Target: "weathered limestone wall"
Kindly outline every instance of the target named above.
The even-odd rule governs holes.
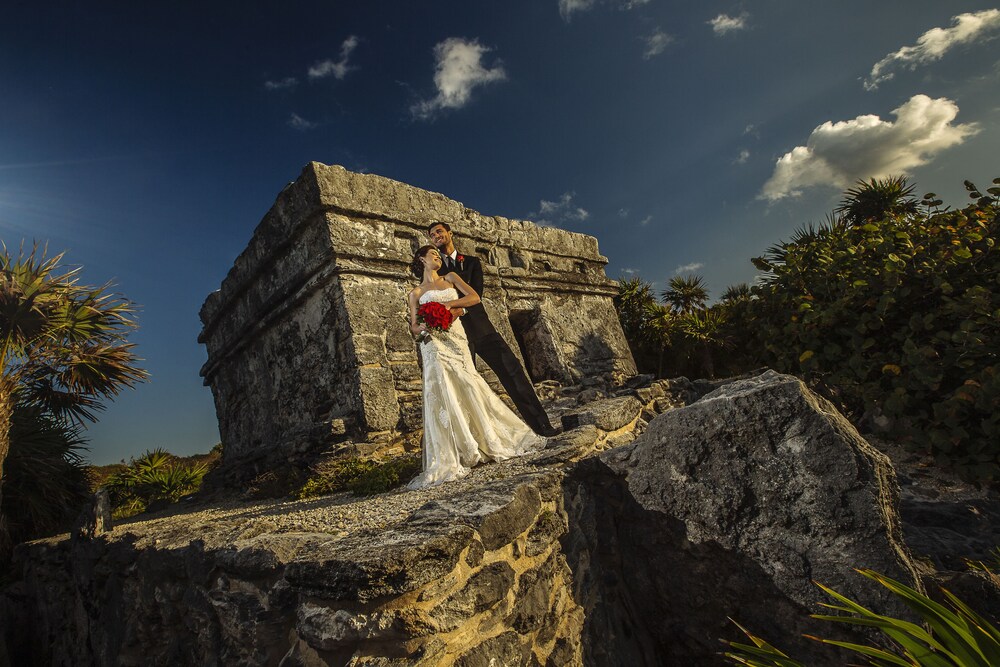
[[[561,667],[582,664],[583,611],[572,599],[571,575],[558,540],[567,530],[559,474],[537,473],[507,480],[425,505],[404,523],[387,530],[370,530],[345,537],[319,532],[286,532],[244,536],[228,544],[205,525],[199,540],[191,541],[189,532],[161,528],[144,537],[76,542],[65,540],[33,543],[17,589],[5,591],[20,612],[0,638],[11,645],[15,664],[120,666],[173,665],[368,665],[437,667],[529,664]]]
[[[595,238],[500,217],[483,216],[446,197],[374,175],[354,174],[341,167],[310,163],[297,180],[284,189],[217,292],[209,296],[201,310],[208,360],[201,372],[213,391],[227,460],[280,456],[347,438],[385,444],[401,433],[418,431],[421,424],[420,367],[407,324],[405,295],[416,283],[407,269],[415,248],[427,243],[425,230],[430,221],[447,221],[456,233],[459,251],[479,256],[484,262],[484,304],[494,324],[524,361],[534,381],[553,380],[568,384],[596,375],[617,381],[635,374],[635,367],[612,305],[616,285],[605,274]]]
[[[502,666],[698,667],[719,665],[720,638],[738,638],[730,617],[812,666],[835,667],[846,663],[844,656],[802,635],[830,636],[838,630],[808,617],[826,598],[813,578],[882,614],[910,616],[903,602],[852,570],[867,567],[919,588],[919,577],[902,539],[896,478],[888,459],[868,445],[835,409],[794,378],[769,372],[733,382],[631,381],[605,398],[587,398],[582,391],[564,420],[575,425],[533,455],[476,467],[464,479],[429,489],[392,492],[361,500],[339,495],[306,501],[200,507],[138,518],[90,538],[55,537],[18,546],[11,585],[0,591],[0,659],[6,644],[13,665],[304,665],[312,667]]]

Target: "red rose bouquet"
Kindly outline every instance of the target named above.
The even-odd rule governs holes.
[[[420,342],[426,342],[431,336],[431,331],[447,331],[455,319],[449,308],[440,303],[431,301],[421,305],[417,311],[417,319],[426,325],[426,330],[417,337]]]

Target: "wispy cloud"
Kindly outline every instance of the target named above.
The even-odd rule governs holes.
[[[742,134],[745,136],[749,135],[759,139],[759,129],[755,125],[751,123],[746,126]]]
[[[288,119],[287,124],[294,129],[304,131],[315,128],[318,124],[304,118],[293,112]]]
[[[298,80],[294,77],[289,77],[279,80],[271,80],[265,81],[264,85],[265,89],[272,91],[277,90],[289,89],[294,87],[298,84]]]
[[[341,46],[339,56],[339,60],[335,61],[329,59],[318,62],[311,66],[308,70],[308,75],[310,79],[324,78],[332,75],[338,80],[344,79],[347,73],[357,67],[349,65],[349,60],[352,53],[359,44],[359,38],[353,35],[345,39]]]
[[[624,219],[628,217],[630,212],[630,209],[626,208],[620,208],[618,212],[619,217]]]
[[[651,215],[647,215],[646,217],[642,219],[639,223],[640,226],[646,226],[653,220],[653,216]]]
[[[880,84],[893,78],[894,74],[893,70],[899,67],[906,67],[912,70],[917,67],[940,59],[955,46],[981,40],[991,32],[1000,29],[1000,9],[990,9],[972,13],[963,13],[952,18],[952,26],[947,28],[934,27],[919,37],[915,45],[902,47],[898,50],[889,54],[874,65],[869,76],[864,82],[864,87],[868,90],[876,90]]]
[[[448,38],[435,46],[435,68],[434,81],[437,92],[435,97],[415,103],[410,110],[414,117],[420,119],[430,119],[441,110],[461,108],[468,104],[473,90],[483,85],[505,80],[508,76],[500,63],[491,68],[483,67],[482,56],[492,50],[475,40],[467,40],[460,38]]]
[[[673,273],[674,275],[678,275],[688,273],[692,273],[699,270],[704,267],[704,264],[699,262],[696,262],[684,265],[676,267]]]
[[[739,155],[732,161],[736,164],[745,164],[748,160],[750,156],[750,150],[744,149],[739,152]]]
[[[643,38],[645,46],[643,58],[648,60],[662,53],[673,40],[672,36],[664,32],[660,28],[656,28],[652,34]]]
[[[558,0],[559,11],[561,16],[565,21],[569,21],[575,12],[586,11],[590,9],[596,4],[596,0]]]
[[[617,9],[625,11],[631,10],[648,4],[651,0],[558,0],[559,11],[562,18],[568,23],[571,19],[573,14],[579,12],[588,11],[599,5],[616,7]]]
[[[941,151],[960,144],[980,130],[975,123],[952,124],[960,111],[956,103],[946,98],[933,99],[925,95],[916,95],[892,112],[896,121],[881,120],[877,115],[863,115],[851,120],[836,122],[827,121],[813,130],[805,145],[797,146],[777,160],[774,171],[757,198],[773,201],[800,195],[803,188],[814,186],[847,187],[859,179],[909,173],[911,169],[930,162]]]
[[[745,29],[747,26],[747,21],[749,16],[746,12],[738,16],[730,16],[726,14],[720,14],[714,18],[707,22],[712,28],[715,34],[720,36]]]
[[[569,222],[586,220],[589,216],[589,212],[573,203],[575,192],[565,192],[556,201],[541,200],[538,212],[529,213],[526,217],[543,226],[551,226]]]

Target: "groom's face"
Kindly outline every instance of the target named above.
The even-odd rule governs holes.
[[[429,230],[428,234],[431,241],[437,248],[443,250],[450,246],[452,242],[452,233],[442,225],[436,225]]]

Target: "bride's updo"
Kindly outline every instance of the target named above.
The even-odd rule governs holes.
[[[423,277],[424,267],[422,260],[427,254],[429,251],[437,249],[432,245],[425,245],[417,250],[410,265],[411,273],[418,279]]]

